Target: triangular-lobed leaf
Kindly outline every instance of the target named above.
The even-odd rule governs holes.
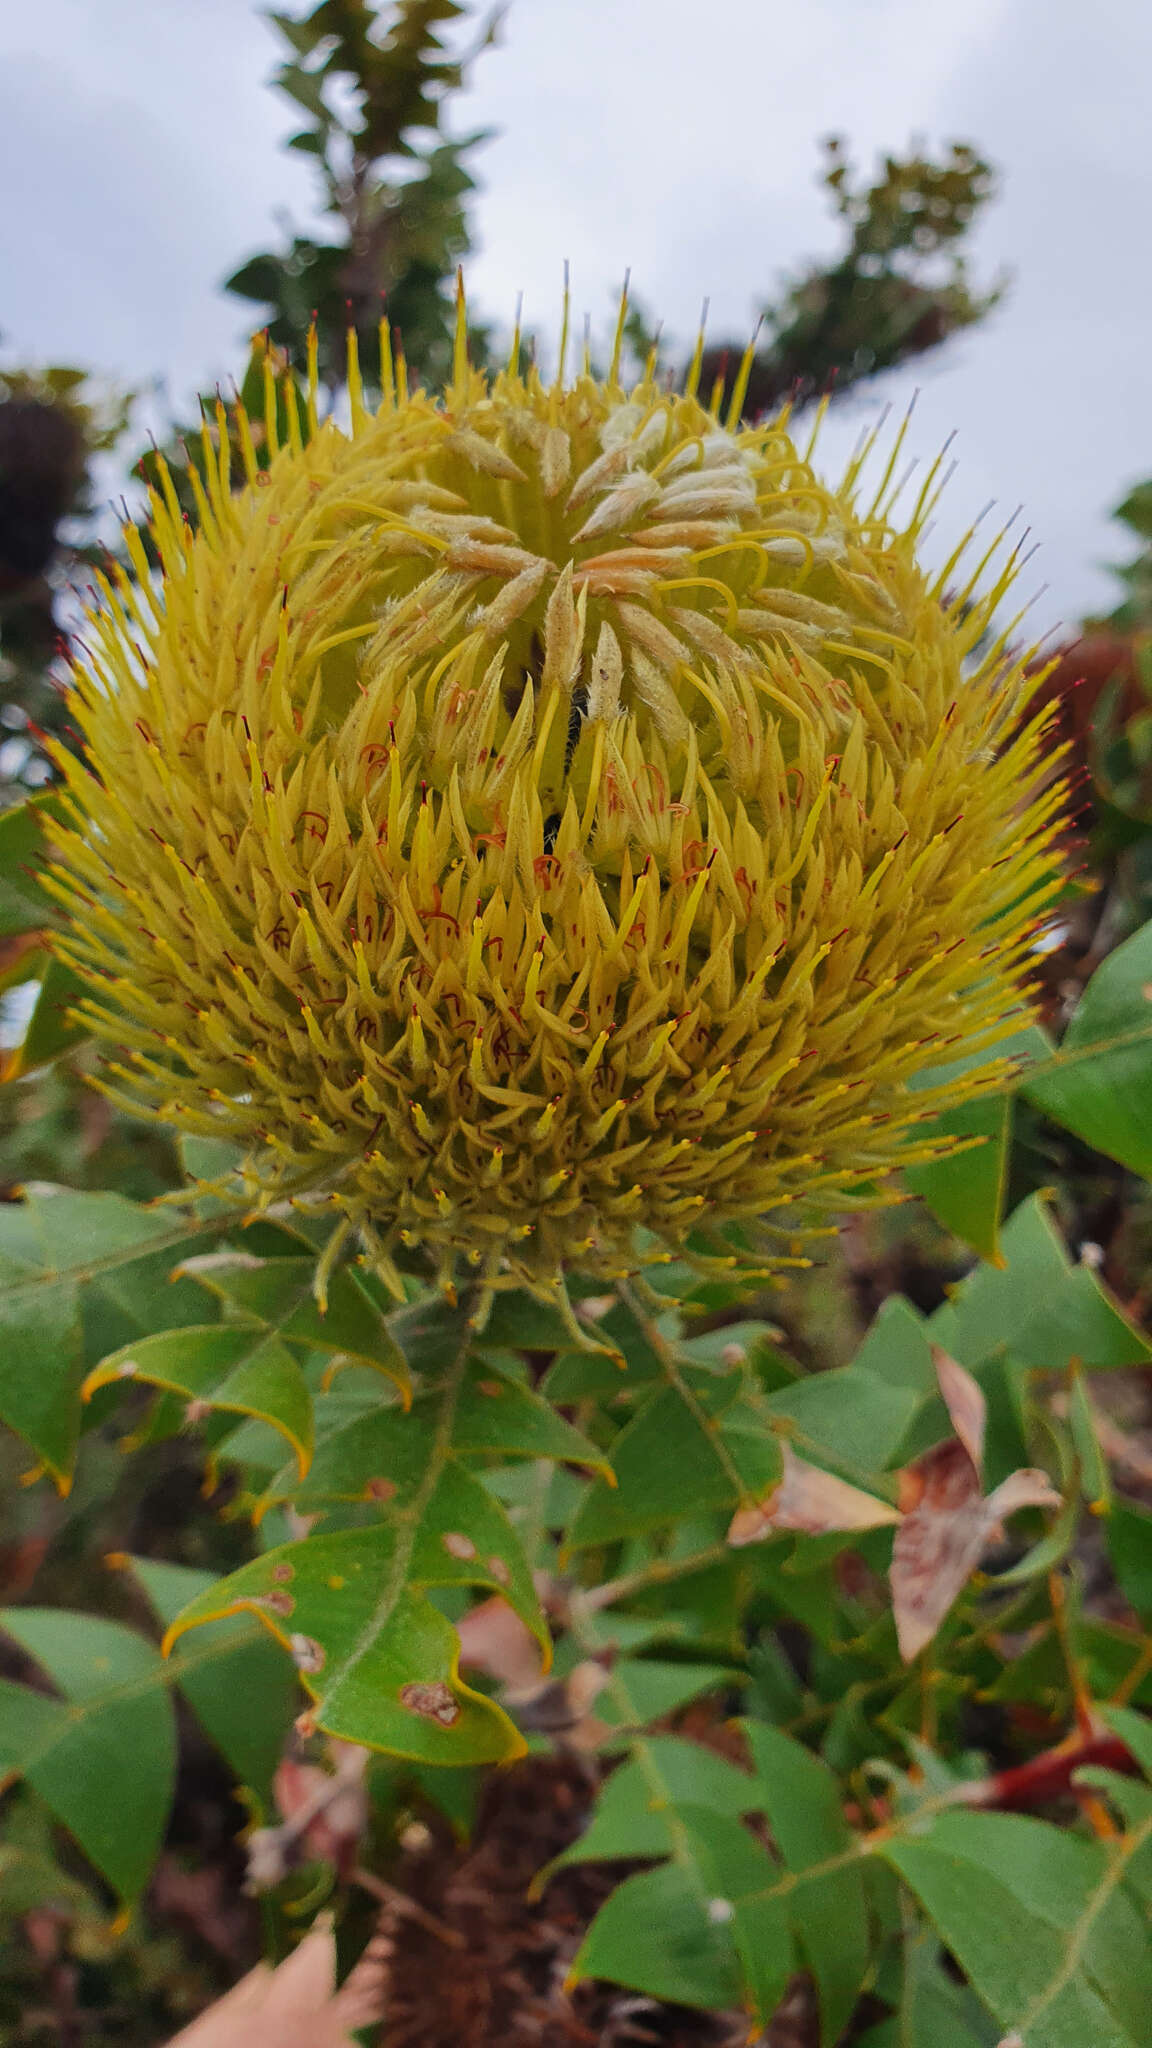
[[[243,1785],[249,1787],[268,1808],[271,1804],[272,1782],[299,1699],[296,1669],[290,1659],[258,1624],[246,1617],[210,1625],[179,1646],[162,1670],[176,1683],[206,1732]],[[139,1557],[117,1560],[139,1583],[164,1629],[194,1599],[215,1583],[213,1574],[168,1562]]]
[[[972,1247],[981,1257],[995,1263],[999,1260],[999,1227],[1007,1178],[1012,1131],[1013,1089],[1008,1088],[958,1104],[918,1129],[919,1139],[937,1135],[965,1143],[966,1148],[933,1162],[907,1169],[904,1177],[912,1192],[920,1196],[948,1230]],[[1029,1024],[992,1047],[917,1077],[914,1088],[929,1088],[1003,1059],[1026,1067],[1051,1055],[1051,1043],[1037,1025]]]
[[[1152,1838],[1152,1812],[1139,1830],[1116,1842],[1083,1841],[1040,1821],[1017,1815],[952,1811],[938,1815],[924,1835],[889,1841],[880,1850],[910,1887],[973,1986],[1003,2028],[1018,2036],[1022,2048],[1144,2048],[1152,2005],[1152,1958],[1143,1921],[1123,1883],[1131,1860]]]
[[[0,938],[17,936],[51,925],[59,914],[56,903],[41,886],[40,873],[51,855],[44,833],[44,819],[60,812],[60,799],[54,795],[35,797],[0,814]]]
[[[86,1378],[80,1392],[85,1401],[101,1388],[118,1382],[143,1383],[161,1388],[194,1405],[193,1412],[220,1409],[264,1421],[286,1438],[295,1453],[301,1476],[307,1471],[313,1444],[312,1399],[299,1363],[285,1343],[262,1328],[239,1324],[209,1324],[162,1332],[128,1345],[106,1357]]]
[[[321,1436],[307,1480],[288,1470],[280,1471],[267,1488],[262,1506],[290,1498],[299,1512],[311,1513],[337,1502],[370,1501],[404,1504],[418,1487],[436,1451],[441,1408],[439,1390],[434,1387],[417,1395],[407,1415],[394,1406],[379,1406],[355,1413],[353,1419]],[[487,1455],[565,1461],[605,1471],[607,1462],[595,1446],[527,1385],[503,1375],[488,1362],[469,1357],[461,1369],[447,1454],[454,1459]],[[323,1401],[318,1412],[322,1430],[325,1418]]]
[[[505,1760],[523,1752],[523,1741],[502,1709],[459,1678],[459,1642],[454,1627],[425,1595],[424,1586],[464,1581],[498,1591],[531,1614],[537,1634],[545,1635],[526,1568],[515,1560],[515,1538],[501,1529],[498,1549],[493,1524],[500,1514],[495,1502],[472,1480],[491,1513],[479,1535],[485,1551],[455,1526],[442,1526],[444,1503],[435,1484],[404,1513],[374,1528],[319,1535],[273,1550],[210,1588],[186,1608],[169,1634],[169,1643],[200,1625],[245,1610],[257,1615],[292,1655],[312,1701],[314,1726],[333,1736],[425,1763],[466,1765]],[[459,1508],[459,1493],[453,1489],[449,1509]]]
[[[1152,1344],[1120,1307],[1089,1266],[1071,1263],[1042,1196],[1036,1195],[1017,1207],[1002,1232],[1002,1267],[982,1265],[954,1290],[953,1297],[928,1320],[930,1339],[970,1368],[995,1352],[1007,1351],[1022,1365],[1055,1372],[1073,1363],[1103,1369],[1147,1362],[1152,1356]]]
[[[603,1479],[590,1488],[567,1535],[568,1547],[575,1550],[628,1537],[682,1520],[687,1501],[695,1514],[728,1510],[762,1497],[781,1476],[782,1452],[763,1416],[741,1400],[747,1383],[739,1367],[721,1379],[701,1368],[683,1368],[673,1384],[659,1387],[617,1438],[612,1451],[613,1488]]]
[[[0,1420],[26,1440],[60,1487],[67,1489],[79,1432],[79,1391],[85,1357],[85,1296],[91,1289],[109,1285],[127,1268],[167,1250],[175,1257],[198,1233],[198,1224],[178,1212],[140,1206],[112,1193],[76,1193],[60,1190],[30,1192],[23,1203],[0,1206]],[[165,1322],[166,1303],[158,1301],[157,1323]]]
[[[1056,1055],[1033,1077],[1025,1076],[1022,1091],[1028,1100],[1098,1150],[1147,1178],[1152,1175],[1152,926],[1150,921],[1108,955],[1088,981]]]
[[[855,2008],[870,1966],[871,1940],[862,1861],[852,1859],[857,1841],[844,1816],[841,1789],[830,1768],[800,1743],[767,1723],[749,1720],[742,1724],[756,1771],[757,1809],[765,1813],[775,1846],[787,1870],[799,1876],[819,1866],[841,1864],[796,1887],[786,1900],[791,1925],[818,1987],[824,2041],[837,2042]]]
[[[0,1682],[0,1772],[23,1778],[74,1836],[87,1856],[123,1899],[133,1899],[143,1887],[163,1838],[175,1780],[177,1733],[166,1678],[156,1647],[132,1630],[101,1618],[52,1609],[20,1608],[0,1615],[0,1625],[43,1669],[64,1696],[63,1700],[5,1681]]]
[[[411,1394],[411,1375],[405,1355],[389,1328],[388,1320],[353,1270],[340,1266],[328,1279],[325,1305],[321,1309],[314,1292],[316,1257],[254,1259],[243,1254],[224,1254],[190,1262],[186,1268],[235,1314],[279,1335],[283,1340],[324,1350],[343,1362],[367,1365],[392,1380],[407,1403]]]
[[[561,1458],[603,1464],[596,1449],[522,1382],[471,1356],[472,1333],[466,1310],[440,1306],[396,1319],[427,1380],[406,1415],[396,1407],[375,1408],[322,1442],[313,1472],[303,1485],[285,1474],[270,1487],[265,1504],[291,1497],[298,1512],[312,1512],[339,1501],[357,1500],[374,1505],[379,1518],[373,1526],[320,1533],[268,1553],[199,1596],[180,1617],[170,1636],[242,1608],[254,1612],[291,1651],[315,1706],[315,1724],[331,1734],[427,1763],[472,1764],[516,1755],[524,1744],[503,1710],[459,1680],[457,1632],[427,1596],[431,1587],[469,1586],[502,1596],[549,1651],[549,1638],[527,1561],[501,1504],[469,1466],[492,1455]]]
[[[673,1819],[676,1808],[690,1802],[735,1819],[759,1809],[760,1795],[752,1776],[712,1751],[678,1737],[654,1735],[645,1739],[643,1758],[633,1756],[621,1764],[602,1784],[588,1829],[550,1864],[547,1875],[565,1866],[589,1861],[646,1859],[670,1856],[674,1845]]]

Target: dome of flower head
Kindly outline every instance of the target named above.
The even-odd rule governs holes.
[[[1006,578],[980,599],[916,560],[936,470],[902,525],[891,514],[893,468],[863,503],[856,466],[830,487],[779,422],[740,430],[740,385],[726,413],[647,374],[626,391],[617,371],[546,383],[518,360],[494,379],[469,367],[462,316],[453,381],[441,397],[410,389],[384,347],[380,408],[365,408],[353,350],[348,429],[270,385],[262,430],[235,416],[248,482],[230,489],[227,420],[205,438],[194,531],[165,475],[152,512],[160,588],[131,529],[139,579],[111,576],[87,629],[74,698],[86,752],[66,764],[75,828],[62,844],[60,882],[73,919],[63,950],[93,986],[86,1013],[109,1048],[109,1087],[182,1129],[237,1140],[256,1199],[292,1198],[343,1214],[386,1277],[422,1246],[441,1270],[546,1281],[564,1266],[622,1271],[644,1247],[716,1246],[726,1225],[760,1217],[788,1232],[794,1203],[836,1205],[918,1155],[914,1126],[953,1097],[909,1088],[916,1074],[990,1044],[1019,999],[1029,946],[1052,887],[1051,826],[1060,792],[1037,795],[1038,726],[1020,722],[1028,685],[999,642],[975,660]]]

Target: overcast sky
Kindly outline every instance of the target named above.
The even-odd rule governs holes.
[[[969,138],[1002,169],[1003,189],[974,248],[977,280],[1007,265],[1016,273],[1008,302],[986,325],[843,407],[827,438],[831,456],[890,398],[899,407],[921,386],[911,446],[928,457],[954,428],[959,466],[941,522],[952,532],[992,497],[1010,511],[1019,500],[1042,547],[1025,585],[1049,584],[1032,614],[1040,629],[1116,599],[1102,565],[1125,549],[1105,517],[1128,485],[1152,471],[1152,264],[1146,99],[1152,70],[1152,8],[1138,0],[750,0],[512,0],[499,47],[484,54],[455,123],[498,131],[476,160],[481,182],[469,292],[484,313],[504,320],[523,289],[528,322],[547,331],[558,303],[562,258],[571,258],[575,302],[599,320],[628,265],[640,297],[682,338],[710,295],[714,330],[748,331],[757,305],[789,267],[833,248],[836,234],[815,181],[820,136],[839,130],[869,167],[877,150]],[[315,194],[307,160],[277,147],[293,126],[291,110],[265,87],[278,39],[249,0],[9,0],[0,17],[0,358],[79,361],[138,386],[161,375],[176,403],[238,366],[248,325],[244,306],[218,292],[219,279],[276,236],[282,213],[308,224]]]

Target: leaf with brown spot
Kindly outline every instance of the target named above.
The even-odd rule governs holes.
[[[169,1638],[223,1614],[252,1611],[293,1655],[319,1731],[426,1763],[462,1765],[504,1760],[522,1750],[522,1739],[501,1707],[459,1679],[460,1641],[452,1624],[427,1595],[436,1586],[458,1586],[500,1595],[534,1641],[541,1663],[551,1655],[548,1630],[525,1554],[502,1505],[456,1455],[462,1443],[470,1448],[478,1429],[467,1349],[471,1334],[461,1311],[458,1356],[434,1394],[418,1397],[411,1413],[383,1410],[388,1429],[370,1444],[370,1474],[385,1447],[397,1491],[390,1501],[377,1500],[374,1520],[368,1526],[318,1533],[260,1556],[205,1591],[178,1617]],[[361,1473],[341,1465],[339,1480],[363,1492]],[[506,1403],[480,1398],[485,1411],[497,1416]],[[522,1389],[503,1381],[513,1411]],[[312,1501],[307,1483],[295,1494],[298,1504]]]

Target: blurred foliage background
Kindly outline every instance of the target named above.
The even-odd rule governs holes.
[[[311,321],[316,321],[323,387],[340,404],[349,326],[370,366],[382,313],[398,333],[412,373],[434,384],[449,362],[454,278],[470,252],[470,206],[484,134],[455,132],[455,99],[495,36],[515,34],[515,15],[438,0],[326,0],[308,11],[272,15],[284,48],[271,84],[300,114],[288,147],[314,162],[322,225],[239,259],[225,282],[259,330],[249,357],[219,371],[255,400],[267,357],[302,372]],[[33,1802],[10,1802],[0,1861],[0,1903],[14,1910],[0,1939],[0,2040],[24,2048],[41,2041],[150,2043],[230,1982],[255,1952],[259,1913],[240,1893],[239,1813],[229,1774],[182,1709],[182,1751],[173,1820],[145,1934],[125,1948],[72,1858],[70,1906],[41,1912],[34,1885],[23,1902],[7,1856],[16,1845],[26,1869],[59,1856],[49,1823]],[[746,402],[749,417],[844,394],[980,325],[1010,287],[1006,279],[972,280],[967,253],[973,227],[996,196],[996,171],[968,141],[887,154],[872,174],[854,168],[847,141],[827,140],[820,174],[842,238],[833,259],[817,265],[786,251],[766,251],[765,273],[794,264],[782,285],[752,278],[762,321]],[[81,366],[23,366],[0,369],[0,817],[53,783],[43,737],[67,738],[63,677],[88,573],[119,536],[100,499],[151,473],[154,454],[139,447],[132,393],[102,388]],[[1078,779],[1063,916],[1039,967],[1045,1023],[1059,1036],[1098,966],[1152,916],[1152,480],[1117,504],[1117,606],[1058,652],[1045,684]],[[201,1461],[185,1435],[147,1426],[139,1458],[125,1465],[111,1431],[101,1436],[66,1500],[23,1491],[15,1441],[0,1439],[0,1599],[84,1607],[141,1625],[148,1610],[139,1587],[99,1566],[106,1550],[164,1557],[192,1571],[224,1572],[247,1554],[224,1487],[205,1514]],[[64,1002],[36,932],[0,934],[0,1201],[37,1181],[109,1189],[141,1202],[179,1184],[180,1163],[169,1137],[116,1111],[86,1088],[87,1052],[68,1049]],[[921,1203],[880,1218],[854,1218],[825,1264],[741,1314],[766,1313],[789,1354],[810,1369],[843,1366],[878,1309],[896,1293],[930,1313],[971,1266],[971,1254]],[[1006,1165],[1007,1207],[1052,1186],[1067,1239],[1090,1255],[1132,1318],[1146,1317],[1152,1298],[1152,1204],[1147,1183],[1029,1105],[1018,1104]],[[418,1811],[408,1779],[381,1771],[372,1828]],[[200,419],[171,420],[164,452],[191,511],[186,457]],[[744,338],[709,339],[703,381],[730,381]],[[1152,1426],[1146,1378],[1124,1391],[1128,1449]],[[656,342],[650,315],[632,306],[627,341],[640,360]],[[495,352],[499,315],[479,307],[474,346]],[[264,1910],[264,1934],[282,1950],[291,1932],[280,1906]],[[661,2024],[647,2039],[721,2040]],[[765,1648],[757,1685],[784,1682]],[[770,2038],[792,2048],[812,2039],[799,2025]]]

